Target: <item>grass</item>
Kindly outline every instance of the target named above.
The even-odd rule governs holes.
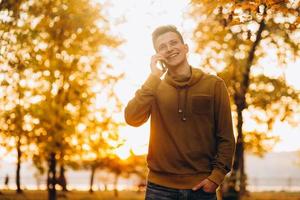
[[[132,191],[125,191],[119,192],[119,197],[115,198],[113,192],[100,192],[98,191],[91,194],[85,191],[72,191],[65,193],[58,191],[58,200],[144,200],[144,192],[139,193]],[[246,197],[242,200],[300,200],[300,192],[255,192],[251,193]],[[25,190],[23,194],[16,194],[15,191],[9,190],[4,190],[0,196],[0,200],[47,200],[47,191],[37,191]]]
[[[91,194],[89,192],[83,191],[78,191],[62,192],[58,191],[57,195],[57,199],[60,200],[112,200],[116,199],[121,200],[141,200],[145,197],[143,192],[140,193],[132,191],[125,191],[119,192],[118,198],[114,198],[114,193],[112,192],[107,191],[107,192],[102,191],[100,192],[98,191]],[[11,190],[7,191],[2,191],[3,195],[0,195],[0,200],[47,200],[47,191],[37,191],[27,190],[22,193],[24,194],[16,194],[16,192]]]
[[[285,192],[281,191],[283,192],[255,192],[251,193],[242,200],[300,200],[300,192]]]

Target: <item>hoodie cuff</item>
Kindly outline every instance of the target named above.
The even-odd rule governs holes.
[[[161,81],[162,80],[158,77],[152,74],[150,74],[147,79],[143,85],[144,87],[153,91],[157,91],[156,90],[158,87]]]
[[[226,174],[224,174],[221,170],[217,169],[213,169],[213,170],[211,174],[208,178],[210,180],[218,185],[220,185],[222,183],[224,179]]]

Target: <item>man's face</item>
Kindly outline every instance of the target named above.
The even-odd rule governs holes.
[[[187,45],[182,43],[179,36],[176,33],[172,32],[166,32],[158,37],[155,42],[154,44],[156,52],[162,55],[166,60],[165,64],[169,67],[175,67],[181,64],[186,61],[186,55],[188,52],[188,47]]]

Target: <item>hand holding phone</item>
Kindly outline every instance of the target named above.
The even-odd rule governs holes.
[[[167,70],[166,66],[163,60],[159,60],[159,63],[161,68],[163,72],[166,72]]]
[[[151,62],[150,66],[151,68],[151,73],[159,77],[161,77],[167,70],[166,63],[165,65],[166,60],[163,56],[159,54],[156,54],[151,57]]]

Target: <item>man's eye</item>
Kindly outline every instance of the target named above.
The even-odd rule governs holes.
[[[166,46],[160,46],[158,50],[161,51],[165,50],[166,48]]]
[[[173,46],[174,46],[179,42],[175,41],[172,41],[170,44]]]

